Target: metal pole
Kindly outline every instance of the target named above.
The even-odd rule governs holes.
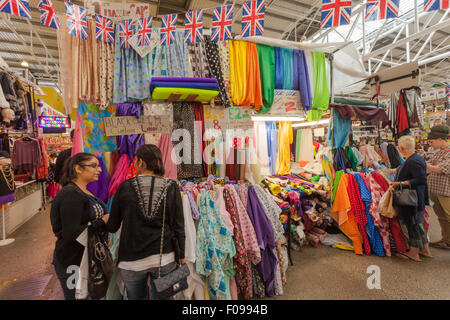
[[[362,37],[363,43],[363,55],[367,54],[366,53],[366,40],[365,23],[365,15],[364,12],[361,16],[362,22],[362,27],[363,39]]]
[[[411,62],[410,61],[410,45],[409,41],[407,42],[406,43],[406,55],[407,63]],[[405,30],[406,34],[406,38],[410,37],[409,36],[409,26],[410,25],[406,24],[406,28]]]
[[[419,32],[419,22],[418,9],[418,5],[417,0],[414,0],[414,6],[415,22],[415,33]]]

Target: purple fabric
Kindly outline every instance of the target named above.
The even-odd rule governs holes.
[[[16,201],[15,200],[15,193],[12,193],[4,196],[0,196],[0,204],[4,204],[12,202]]]
[[[330,104],[330,107],[335,107],[339,112],[342,117],[346,119],[353,117],[355,117],[360,120],[373,122],[380,121],[390,121],[384,109],[380,108],[349,105],[339,104]]]
[[[103,156],[99,157],[98,158],[99,164],[102,170],[97,181],[92,182],[87,185],[87,189],[99,199],[104,202],[108,202],[108,195],[109,177],[104,163]]]
[[[287,179],[294,182],[302,183],[302,184],[307,186],[314,187],[314,184],[309,183],[292,176],[292,175],[283,176],[277,175],[272,175],[275,177],[282,179]]]
[[[201,216],[199,212],[198,207],[195,201],[194,200],[191,192],[192,188],[183,187],[183,190],[186,197],[187,195],[187,197],[189,201],[193,219],[196,220],[200,220]]]
[[[208,82],[204,83],[198,82],[165,82],[153,81],[151,84],[150,89],[151,94],[156,87],[161,87],[168,88],[166,87],[175,88],[191,88],[196,89],[213,90],[217,91],[218,87],[217,83],[212,83]]]
[[[135,156],[137,150],[140,146],[145,144],[145,140],[143,135],[139,134],[132,135],[122,135],[116,137],[116,142],[120,155],[127,154],[129,159],[133,160]],[[141,113],[141,102],[134,102],[132,103],[118,103],[116,111],[116,117],[121,116],[135,116],[140,119]]]
[[[247,212],[255,230],[261,253],[261,261],[256,266],[256,268],[263,279],[266,290],[266,295],[270,297],[274,296],[274,283],[276,266],[278,261],[273,251],[275,247],[275,242],[272,228],[263,207],[258,198],[253,186],[249,186],[248,191],[248,195]]]
[[[197,78],[179,77],[152,77],[151,82],[157,81],[158,82],[196,82],[213,83],[217,83],[217,79],[215,78]]]
[[[311,91],[309,75],[306,59],[305,55],[303,50],[293,50],[294,75],[294,81],[293,86],[294,90],[299,90],[300,92],[303,109],[306,111],[312,109],[312,103],[313,99]]]

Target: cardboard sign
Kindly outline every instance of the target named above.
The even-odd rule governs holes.
[[[274,91],[274,99],[273,104],[271,110],[266,114],[269,115],[298,116],[306,116],[301,102],[300,92],[296,90],[278,90],[278,89]]]
[[[360,126],[358,127],[352,127],[353,140],[356,140],[360,138],[367,137],[378,137],[377,127],[375,126]]]
[[[446,99],[447,97],[447,88],[445,87],[440,87],[442,88],[437,88],[436,91],[436,99]]]
[[[252,121],[251,116],[253,112],[253,110],[249,107],[229,107],[231,108],[227,108],[227,116],[228,120],[227,127],[229,129],[241,129],[246,130],[250,128],[252,128]]]
[[[85,0],[85,4],[84,7],[87,11],[87,15],[93,15],[97,14],[108,18],[116,22],[129,19],[133,19],[134,20],[140,18],[145,17],[150,15],[150,4],[140,3],[123,3],[105,2],[97,0]]]
[[[132,116],[114,117],[104,118],[105,132],[107,136],[129,135],[134,134],[157,133],[171,133],[170,116],[166,115],[156,116],[148,116],[144,115],[139,118]]]

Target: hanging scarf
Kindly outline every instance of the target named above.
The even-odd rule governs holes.
[[[270,46],[263,45],[257,44],[257,48],[259,61],[260,73],[261,80],[262,98],[262,108],[260,109],[255,108],[255,110],[265,113],[269,112],[272,106],[274,98],[275,80],[275,58],[274,47]]]
[[[326,68],[325,55],[323,52],[312,52],[313,63],[314,77],[314,93],[312,109],[308,111],[307,120],[310,121],[316,121],[321,119],[323,111],[328,109],[330,96],[329,92],[327,74]]]
[[[301,98],[303,108],[306,112],[312,108],[312,98],[308,68],[304,51],[302,50],[293,50],[294,65],[293,86],[293,90],[299,90]]]
[[[247,77],[246,81],[247,83],[245,97],[243,104],[247,106],[254,106],[256,110],[262,107],[261,83],[260,74],[260,69],[258,57],[257,47],[256,43],[248,42],[246,48],[246,59],[247,57],[246,65]]]
[[[242,105],[245,99],[245,95],[247,90],[247,57],[246,53],[247,41],[237,41],[229,40],[230,60],[230,76],[231,94],[233,103],[238,106]]]

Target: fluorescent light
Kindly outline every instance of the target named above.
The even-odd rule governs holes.
[[[28,62],[24,60],[21,62],[21,66],[25,68],[28,68],[29,66]]]
[[[266,116],[252,116],[252,120],[255,121],[303,121],[306,119],[302,117],[294,117],[272,116],[274,117]]]
[[[324,124],[328,124],[330,120],[328,119],[323,119],[323,120],[308,122],[296,124],[292,125],[292,127],[305,127],[319,125]]]

